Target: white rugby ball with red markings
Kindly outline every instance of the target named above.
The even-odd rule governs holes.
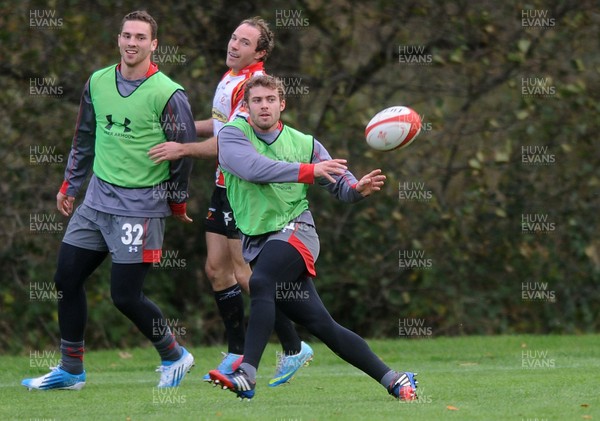
[[[404,148],[414,141],[420,132],[421,128],[421,118],[415,111],[408,107],[404,106],[394,106],[385,109],[376,114],[367,125],[365,131],[366,140],[370,147],[382,151],[387,151]]]

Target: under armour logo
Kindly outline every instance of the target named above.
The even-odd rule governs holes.
[[[104,127],[108,130],[112,130],[113,125],[122,126],[124,127],[124,132],[126,133],[131,131],[131,130],[128,126],[132,123],[130,122],[132,121],[125,117],[123,123],[116,122],[112,120],[112,115],[106,115],[106,120],[107,118],[108,124]]]
[[[129,253],[136,252],[138,252],[138,247],[136,246],[129,246]]]

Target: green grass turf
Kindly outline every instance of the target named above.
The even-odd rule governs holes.
[[[368,341],[374,351],[394,369],[419,371],[419,400],[412,403],[398,402],[391,398],[383,387],[358,370],[344,362],[316,340],[310,342],[315,351],[315,359],[309,366],[301,369],[291,383],[275,388],[268,387],[267,382],[274,370],[278,346],[271,344],[267,347],[261,363],[255,399],[241,403],[233,394],[202,382],[202,376],[220,360],[219,348],[190,348],[196,359],[196,365],[179,388],[160,392],[155,388],[159,375],[153,371],[158,360],[153,349],[90,351],[86,353],[87,384],[82,391],[28,391],[19,384],[22,378],[45,374],[48,370],[38,367],[58,358],[58,352],[27,351],[23,356],[0,356],[0,420],[304,420],[380,420],[397,419],[418,420],[600,420],[600,335],[578,336],[511,336],[373,340]]]

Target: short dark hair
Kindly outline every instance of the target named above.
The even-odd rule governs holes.
[[[127,14],[123,19],[121,23],[120,32],[121,33],[123,29],[125,22],[130,21],[140,21],[145,22],[149,24],[151,28],[151,39],[153,40],[157,38],[158,26],[154,18],[147,12],[142,10],[137,10],[139,11],[134,11]]]
[[[247,24],[258,29],[260,33],[257,45],[256,52],[265,51],[265,55],[258,61],[266,61],[266,60],[272,51],[274,47],[274,36],[273,32],[269,28],[268,23],[260,17],[258,16],[243,20],[238,26],[245,24]]]
[[[244,88],[244,101],[248,104],[250,96],[250,91],[253,87],[258,86],[268,88],[277,91],[280,101],[285,100],[285,92],[283,82],[278,78],[273,76],[267,75],[258,75],[252,77],[246,84]]]

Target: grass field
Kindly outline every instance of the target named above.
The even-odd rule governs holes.
[[[219,348],[190,348],[196,359],[196,366],[177,389],[157,390],[158,373],[153,372],[157,361],[154,349],[90,351],[86,354],[87,384],[82,391],[28,391],[20,385],[20,379],[48,372],[43,366],[56,361],[57,351],[32,351],[27,356],[0,356],[0,420],[289,420],[382,420],[395,419],[418,420],[573,420],[600,419],[600,335],[579,336],[516,336],[437,338],[406,340],[368,341],[376,353],[394,369],[418,371],[420,400],[410,403],[398,402],[391,398],[383,387],[339,358],[317,341],[310,342],[315,351],[315,361],[309,366],[301,369],[292,383],[271,389],[266,384],[274,369],[278,346],[269,344],[261,363],[255,399],[241,403],[233,394],[202,382],[202,375],[220,360]]]

